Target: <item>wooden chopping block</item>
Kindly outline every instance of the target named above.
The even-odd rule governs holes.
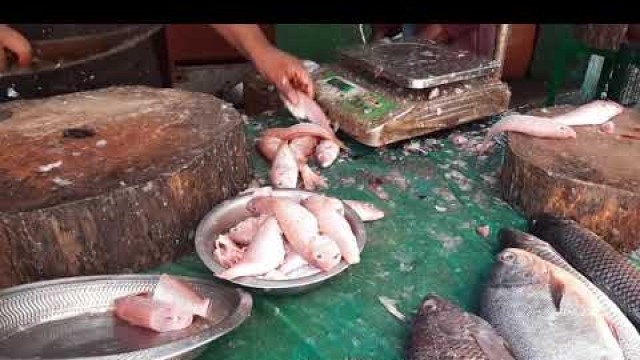
[[[191,251],[193,234],[199,221],[215,204],[234,195],[248,184],[251,175],[242,118],[229,104],[209,95],[176,90],[141,87],[114,87],[95,91],[76,93],[43,99],[11,102],[0,106],[0,250],[0,287],[56,277],[138,271],[170,261]]]
[[[504,198],[530,216],[544,211],[562,215],[572,218],[601,236],[622,253],[627,254],[640,248],[640,144],[640,140],[624,138],[620,134],[631,133],[633,128],[640,126],[640,114],[637,110],[627,109],[614,119],[616,134],[605,134],[595,126],[575,127],[578,138],[570,140],[547,140],[514,133],[508,135],[508,144],[501,176]],[[537,109],[532,115],[550,116],[572,110],[571,106],[552,107],[546,114]]]

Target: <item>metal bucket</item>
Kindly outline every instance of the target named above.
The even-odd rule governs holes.
[[[162,25],[111,25],[42,24],[38,25],[11,25],[28,38],[34,49],[34,62],[28,69],[16,69],[0,74],[0,102],[16,98],[30,99],[120,85],[143,85],[155,87],[171,87],[171,82],[164,30]]]

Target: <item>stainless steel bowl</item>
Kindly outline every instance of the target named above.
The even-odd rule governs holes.
[[[221,203],[203,218],[197,229],[195,237],[195,245],[198,256],[214,274],[218,274],[225,269],[215,259],[213,255],[214,247],[214,242],[218,235],[227,232],[232,226],[252,215],[246,208],[247,203],[254,198],[255,194],[248,194]],[[328,272],[322,272],[301,278],[282,280],[269,280],[252,277],[244,277],[230,280],[230,282],[247,288],[269,293],[285,295],[300,293],[314,288],[343,272],[349,266],[344,260]],[[345,217],[352,229],[356,237],[361,253],[366,243],[366,236],[363,223],[354,211],[345,204]],[[273,190],[273,196],[291,196],[299,198],[304,198],[316,194],[307,191],[288,189]]]
[[[111,276],[98,276],[76,277],[34,283],[7,289],[0,292],[0,359],[26,360],[45,359],[142,360],[193,359],[204,350],[205,345],[236,328],[250,315],[252,304],[251,295],[242,290],[199,279],[177,277],[193,286],[200,295],[211,299],[210,311],[206,318],[197,317],[189,328],[173,332],[159,333],[133,326],[115,318],[112,312],[114,300],[123,296],[152,291],[158,281],[159,275],[115,275]]]

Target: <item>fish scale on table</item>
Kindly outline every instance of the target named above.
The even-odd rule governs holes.
[[[531,224],[531,233],[553,246],[573,267],[584,275],[614,301],[636,327],[640,327],[640,272],[621,254],[597,235],[572,220],[548,214],[533,217]]]

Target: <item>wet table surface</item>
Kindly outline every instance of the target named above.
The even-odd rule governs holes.
[[[482,131],[490,122],[465,125],[455,130],[422,137],[384,149],[372,149],[350,142],[351,153],[320,173],[328,179],[330,187],[325,193],[344,199],[354,199],[372,202],[387,213],[384,219],[366,224],[368,243],[362,254],[361,263],[352,267],[332,281],[306,294],[283,297],[254,294],[254,307],[251,317],[235,331],[209,345],[199,359],[402,359],[411,319],[423,297],[429,293],[436,293],[455,302],[467,310],[476,311],[483,286],[499,248],[495,234],[502,227],[526,228],[526,220],[501,199],[496,174],[501,164],[503,151],[499,149],[487,157],[479,157],[466,148],[452,144],[451,137],[456,134],[462,134],[473,143],[481,140]],[[213,278],[207,268],[194,255],[152,271],[197,277]],[[251,119],[248,129],[252,140],[263,127],[284,126],[294,123],[285,116],[276,116]],[[409,320],[402,322],[387,312],[379,300],[381,296],[396,300],[398,308]],[[257,179],[267,182],[267,164],[254,153],[253,158]],[[476,233],[477,226],[489,225],[490,235],[485,239]]]

